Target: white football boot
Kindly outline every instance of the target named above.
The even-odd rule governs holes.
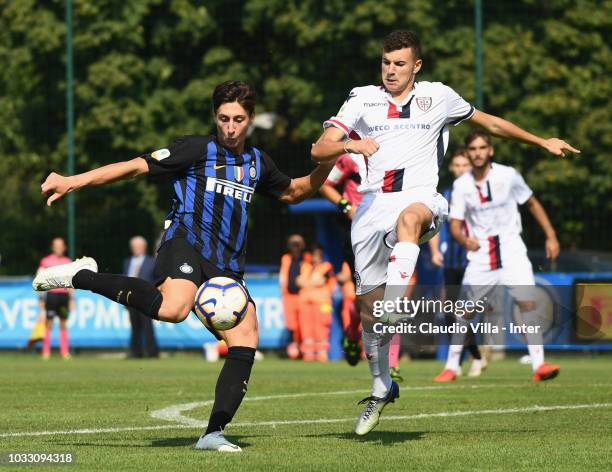
[[[356,425],[355,432],[358,435],[365,435],[375,428],[378,425],[380,416],[385,406],[390,403],[394,402],[396,398],[399,398],[399,387],[397,383],[393,381],[390,389],[386,396],[383,398],[373,396],[367,397],[360,401],[359,404],[367,403],[365,408],[358,420]]]
[[[72,281],[75,274],[80,271],[86,269],[97,273],[98,269],[96,261],[90,257],[83,257],[73,262],[42,269],[37,272],[32,284],[33,289],[37,291],[46,291],[59,288],[73,288]]]
[[[223,431],[216,431],[211,433],[201,436],[196,444],[195,449],[204,450],[210,450],[222,452],[241,452],[242,450],[240,447],[228,441],[224,436]]]

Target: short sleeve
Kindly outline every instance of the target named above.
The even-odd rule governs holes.
[[[291,178],[290,178],[279,170],[273,160],[268,155],[261,151],[261,176],[256,187],[255,192],[272,198],[278,199],[289,186],[291,182]]]
[[[457,184],[457,181],[454,182],[450,202],[450,210],[449,215],[450,219],[465,220],[466,204],[465,198],[465,194],[461,190]]]
[[[205,136],[184,136],[177,139],[166,148],[159,149],[151,153],[143,155],[149,167],[149,174],[153,177],[158,177],[171,176],[182,173],[187,169],[196,161],[205,157],[207,153],[206,147],[212,138]]]
[[[326,185],[336,186],[342,184],[346,180],[347,174],[347,169],[346,162],[344,156],[347,155],[343,155],[338,158],[325,183]]]
[[[514,170],[514,174],[512,180],[511,194],[515,200],[519,205],[523,205],[533,195],[532,191],[526,183],[521,174]]]
[[[334,126],[344,132],[347,137],[356,128],[361,116],[363,108],[360,97],[359,97],[357,88],[353,88],[350,92],[347,98],[337,114],[324,122],[323,127],[326,128]]]
[[[467,119],[471,118],[475,111],[475,108],[450,87],[443,85],[445,93],[444,93],[446,104],[446,123],[456,125]]]

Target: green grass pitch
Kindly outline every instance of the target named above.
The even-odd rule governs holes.
[[[493,362],[479,379],[461,378],[451,384],[435,385],[431,380],[443,365],[433,361],[403,362],[401,367],[405,380],[401,385],[401,398],[385,410],[379,427],[363,439],[351,433],[360,410],[356,402],[368,394],[369,378],[365,362],[353,369],[344,363],[312,364],[268,358],[255,364],[247,397],[226,434],[244,449],[241,454],[222,454],[193,450],[211,407],[215,382],[221,363],[209,364],[196,355],[184,354],[158,361],[114,360],[83,356],[67,362],[55,358],[46,363],[31,355],[1,354],[0,359],[0,452],[5,460],[8,452],[72,452],[77,462],[64,470],[145,470],[149,471],[200,470],[533,470],[612,470],[612,356],[549,357],[561,365],[561,375],[553,381],[534,385],[530,380],[530,367],[519,364],[514,358]],[[11,470],[41,470],[47,467],[6,466]],[[190,404],[173,410],[169,407]]]

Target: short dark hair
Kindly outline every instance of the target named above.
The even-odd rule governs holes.
[[[456,148],[451,157],[450,161],[452,162],[452,160],[456,157],[462,157],[467,158],[466,152],[465,148],[461,147],[457,148]]]
[[[396,30],[387,35],[383,42],[383,52],[390,52],[405,48],[412,48],[415,59],[421,59],[421,46],[419,38],[417,34],[413,32],[405,30]]]
[[[491,145],[492,141],[491,140],[491,135],[487,131],[480,129],[476,129],[469,133],[465,139],[464,143],[466,148],[475,140],[479,138],[485,139],[486,144]]]
[[[215,88],[212,97],[214,114],[223,103],[229,103],[238,102],[247,112],[250,115],[254,113],[257,98],[256,93],[252,86],[242,81],[226,81]]]

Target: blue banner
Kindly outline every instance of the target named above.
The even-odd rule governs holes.
[[[78,348],[102,347],[109,348],[126,348],[129,342],[130,326],[128,311],[122,306],[92,292],[76,290],[75,295],[77,308],[70,316],[68,322],[71,347]],[[25,347],[39,316],[39,295],[31,289],[31,280],[20,279],[13,281],[0,281],[0,348],[20,349]],[[277,276],[261,276],[246,277],[249,290],[257,306],[261,348],[277,348],[285,346],[288,338],[283,315],[280,290]],[[205,343],[216,340],[192,313],[186,320],[178,324],[155,321],[154,328],[159,345],[163,348],[200,348]],[[52,346],[57,346],[59,341],[57,322],[53,331]]]

